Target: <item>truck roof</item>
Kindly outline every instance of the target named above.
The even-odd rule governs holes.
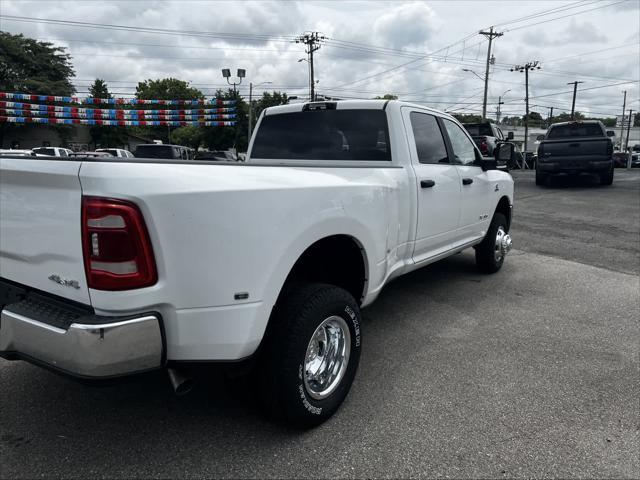
[[[602,124],[602,122],[598,120],[573,120],[575,121],[560,122],[551,124],[549,128],[551,128],[557,126],[567,125],[578,124]]]
[[[387,108],[388,105],[401,106],[407,106],[435,113],[453,118],[447,113],[417,104],[398,100],[370,99],[361,99],[357,100],[340,100],[322,101],[298,103],[269,107],[264,111],[264,115],[269,115],[287,113],[300,112],[314,106],[322,109],[322,105],[335,104],[335,109],[362,109],[379,110]]]

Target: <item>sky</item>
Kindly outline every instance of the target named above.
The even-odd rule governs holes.
[[[492,27],[503,36],[494,39],[492,51],[496,61],[490,68],[487,113],[494,117],[499,98],[503,101],[502,116],[524,114],[525,74],[510,68],[538,61],[541,68],[530,71],[530,108],[545,117],[553,106],[555,115],[571,109],[574,80],[579,82],[575,109],[592,116],[609,117],[622,114],[623,90],[627,91],[627,109],[640,110],[640,0],[522,1],[313,1],[101,0],[0,0],[0,29],[68,47],[76,73],[74,83],[80,96],[86,95],[88,86],[96,78],[104,79],[115,96],[131,96],[140,80],[173,77],[187,81],[207,95],[227,86],[220,70],[244,68],[247,76],[237,88],[246,97],[252,82],[254,96],[273,89],[301,98],[308,97],[309,71],[305,46],[293,40],[308,30],[321,32],[326,38],[314,55],[316,93],[341,98],[369,98],[391,93],[405,100],[456,113],[481,113],[488,40],[477,32]],[[80,22],[85,24],[51,23],[50,20]]]

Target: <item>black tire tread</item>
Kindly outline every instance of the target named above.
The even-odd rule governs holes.
[[[500,262],[495,261],[494,253],[496,232],[497,232],[499,226],[503,226],[504,229],[507,230],[507,222],[505,217],[503,214],[496,212],[493,217],[489,228],[485,237],[481,243],[476,246],[475,252],[476,264],[479,270],[483,273],[496,273],[501,267],[504,259]]]
[[[306,318],[316,310],[334,302],[344,302],[353,306],[357,313],[358,309],[355,299],[346,291],[333,285],[318,283],[290,287],[287,293],[274,312],[270,333],[263,356],[262,367],[260,373],[260,386],[262,394],[262,404],[268,414],[273,417],[287,422],[296,426],[309,427],[321,423],[332,414],[335,409],[325,417],[316,419],[310,418],[302,418],[292,413],[288,400],[283,394],[285,390],[285,383],[291,375],[297,375],[297,367],[299,359],[293,348],[286,348],[297,343],[301,337],[305,337],[305,331],[308,327],[305,323],[294,319]],[[360,355],[354,356],[356,370]],[[347,389],[351,386],[349,381]],[[348,379],[344,377],[343,382]]]

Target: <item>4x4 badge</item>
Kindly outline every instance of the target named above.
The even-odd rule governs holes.
[[[80,289],[79,281],[75,280],[65,279],[55,274],[53,274],[48,277],[48,279],[60,285],[67,287],[71,287],[75,289]]]

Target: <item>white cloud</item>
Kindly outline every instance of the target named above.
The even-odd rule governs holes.
[[[76,69],[78,90],[82,92],[94,77],[106,78],[112,91],[133,94],[137,82],[150,78],[175,77],[190,81],[208,94],[227,85],[220,75],[220,68],[246,68],[248,76],[239,91],[248,95],[248,83],[273,82],[254,90],[274,89],[301,96],[307,94],[308,64],[296,61],[305,55],[303,46],[275,36],[294,36],[313,29],[324,33],[332,39],[388,48],[427,53],[468,38],[450,49],[446,59],[423,59],[404,68],[393,68],[416,58],[327,43],[315,54],[318,90],[335,96],[367,98],[386,93],[397,93],[403,98],[428,102],[436,108],[452,107],[480,111],[483,82],[462,68],[472,69],[483,77],[487,43],[476,33],[487,26],[563,5],[553,0],[511,2],[485,1],[481,6],[474,0],[450,2],[350,1],[303,2],[277,1],[228,2],[175,0],[159,1],[84,1],[78,0],[32,1],[0,0],[3,14],[190,31],[274,36],[270,39],[225,39],[202,36],[166,35],[128,31],[96,29],[0,20],[2,30],[43,39],[58,39],[53,43],[68,46]],[[531,27],[509,30],[524,23],[502,25],[503,36],[493,43],[497,63],[492,69],[488,102],[492,104],[504,91],[509,103],[502,108],[506,114],[523,110],[523,74],[508,72],[511,65],[539,59],[544,67],[531,77],[531,96],[566,91],[568,81],[583,80],[583,88],[616,83],[623,79],[639,78],[637,10],[630,10],[626,3],[623,8],[604,8],[543,24],[553,15],[524,22]],[[578,106],[613,114],[621,108],[621,90],[625,89],[638,95],[638,83],[579,92]],[[540,98],[538,104],[570,109],[570,94]],[[588,52],[622,46],[626,47],[592,54]]]

